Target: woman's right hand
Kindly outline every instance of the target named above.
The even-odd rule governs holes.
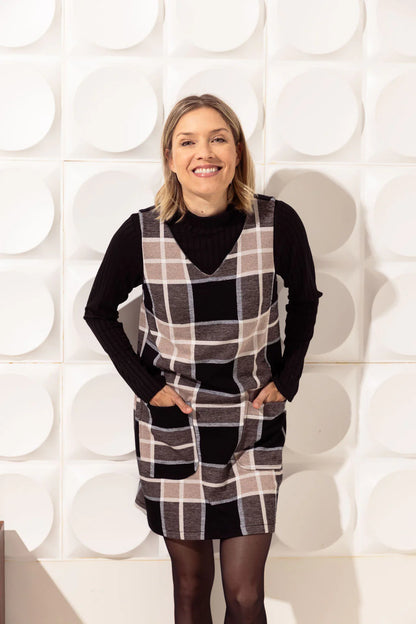
[[[184,413],[188,413],[193,410],[172,387],[167,384],[150,399],[149,404],[152,405],[162,407],[168,407],[172,406],[176,404]]]

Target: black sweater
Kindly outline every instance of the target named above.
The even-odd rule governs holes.
[[[93,283],[83,317],[123,378],[138,397],[147,402],[167,383],[163,375],[156,377],[148,372],[133,348],[118,318],[118,306],[127,299],[131,290],[143,282],[143,265],[139,213],[132,213],[121,225],[111,239]],[[274,253],[276,273],[283,278],[284,285],[288,290],[288,303],[286,307],[285,334],[283,358],[279,373],[273,376],[273,381],[284,397],[291,401],[297,392],[307,350],[313,334],[319,300],[323,293],[316,288],[314,264],[305,228],[297,212],[285,202],[276,200],[274,239]],[[178,213],[167,222],[172,233],[187,257],[204,272],[213,273],[233,246],[243,228],[245,215],[236,209],[231,202],[223,213],[206,217],[196,215],[189,211],[181,222],[177,223]]]

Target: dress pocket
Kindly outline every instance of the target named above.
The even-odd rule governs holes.
[[[240,448],[236,460],[239,466],[250,470],[263,469],[282,471],[282,456],[286,435],[286,399],[282,401],[265,402],[258,410],[248,400]]]
[[[198,458],[196,450],[195,435],[191,415],[185,414],[177,405],[161,407],[145,403],[138,420],[138,441],[139,455],[138,459],[139,471],[141,475],[147,477],[171,479],[182,479],[196,472],[198,464]]]

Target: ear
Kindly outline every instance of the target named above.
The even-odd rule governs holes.
[[[166,147],[165,154],[168,165],[171,170],[172,171],[176,173],[176,172],[173,165],[173,161],[170,150],[167,148]]]
[[[236,165],[237,167],[240,162],[242,153],[242,147],[241,142],[238,142],[236,147],[237,155],[237,160]]]

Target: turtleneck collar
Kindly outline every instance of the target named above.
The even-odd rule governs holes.
[[[235,206],[234,202],[230,202],[225,209],[221,213],[208,216],[197,215],[188,210],[179,225],[187,226],[191,228],[199,228],[197,229],[223,227],[235,218],[236,213],[243,215],[243,213],[239,213],[239,211],[235,210]],[[173,222],[175,224],[178,217],[179,219],[179,212]]]

